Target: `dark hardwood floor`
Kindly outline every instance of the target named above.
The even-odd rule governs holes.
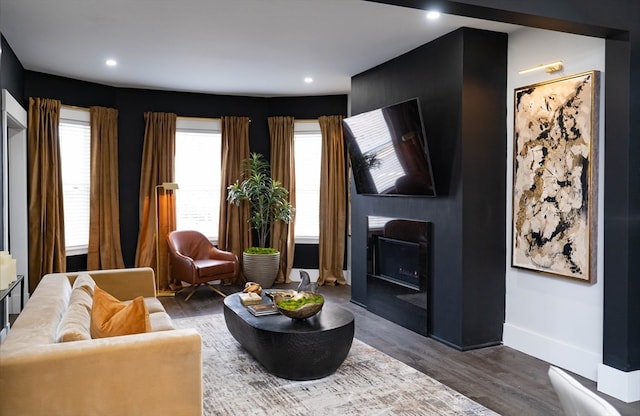
[[[350,302],[350,286],[337,286],[333,287],[321,287],[319,291],[326,297],[325,309],[334,303],[352,311],[355,317],[355,337],[360,340],[428,375],[502,415],[534,416],[539,415],[563,415],[560,404],[547,375],[548,363],[504,346],[498,346],[463,352],[458,351],[430,338],[424,337],[377,316]],[[199,288],[189,302],[184,302],[185,294],[177,294],[175,298],[168,297],[160,299],[170,315],[175,318],[222,313],[222,297],[207,288]],[[640,416],[640,402],[628,404],[596,391],[596,383],[582,377],[572,374],[581,383],[607,400],[624,416]],[[226,286],[220,288],[226,293],[238,292],[240,287]],[[295,284],[278,285],[277,288],[296,288]]]

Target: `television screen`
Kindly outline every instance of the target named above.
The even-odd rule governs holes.
[[[373,195],[398,195],[435,196],[436,192],[420,108],[418,98],[410,100],[343,119],[345,141],[350,157],[357,193]]]

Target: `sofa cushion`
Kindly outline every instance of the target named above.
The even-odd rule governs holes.
[[[150,315],[151,314],[158,312],[166,312],[161,302],[158,298],[154,297],[145,297],[144,299],[145,305]],[[122,301],[126,304],[128,304],[132,302],[133,301],[127,300],[129,301]]]
[[[64,342],[88,340],[91,340],[90,327],[90,322],[91,318],[90,311],[82,305],[78,304],[70,304],[62,319],[58,328],[58,342]]]
[[[93,305],[91,313],[91,319],[90,332],[92,338],[100,338],[148,332],[151,327],[149,317],[149,313],[146,307],[142,296],[137,297],[129,304],[123,303],[96,285],[94,289]]]
[[[96,285],[95,281],[93,279],[89,274],[85,273],[80,273],[76,278],[73,284],[73,289],[80,288],[86,291],[89,295],[93,296],[94,289]]]
[[[155,297],[145,297],[144,302],[149,313],[149,316],[151,328],[151,332],[177,329],[175,328],[171,319],[165,310],[160,300]],[[133,301],[124,301],[125,304],[129,304]]]
[[[89,293],[86,286],[79,286],[72,290],[67,310],[64,313],[58,327],[57,336],[57,342],[63,342],[86,340],[91,339],[90,330],[92,303],[92,297]]]
[[[155,312],[149,314],[151,329],[152,332],[158,331],[173,330],[177,328],[174,325],[172,320],[166,312]]]

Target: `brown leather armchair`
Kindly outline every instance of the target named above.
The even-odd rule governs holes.
[[[224,297],[224,293],[209,283],[216,280],[234,279],[239,271],[239,263],[236,255],[230,252],[217,249],[201,232],[189,230],[172,231],[167,236],[169,251],[170,272],[172,277],[191,284],[192,292],[184,299],[188,301],[200,285],[206,285],[214,291]],[[180,292],[188,288],[183,288]]]

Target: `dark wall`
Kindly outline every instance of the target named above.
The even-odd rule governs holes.
[[[506,34],[468,29],[461,29],[352,78],[351,113],[356,114],[419,96],[438,196],[434,198],[402,197],[382,197],[358,195],[352,186],[352,300],[366,305],[366,236],[367,216],[373,215],[429,221],[433,225],[429,297],[430,335],[460,349],[467,349],[501,342],[504,318],[505,198],[504,179],[506,175],[506,69],[507,38]]]
[[[16,100],[20,100],[22,96],[22,88],[24,81],[24,69],[10,46],[6,41],[4,37],[0,34],[1,49],[0,58],[0,91],[6,89]],[[0,207],[4,206],[4,194],[0,188]],[[0,236],[4,235],[4,230],[7,225],[0,222]],[[4,160],[3,151],[3,146],[0,146],[0,160]],[[8,248],[3,247],[4,243],[2,238],[0,238],[0,249],[5,250]],[[4,168],[0,172],[0,184],[3,183],[3,176]],[[6,128],[2,123],[2,119],[0,117],[0,132]]]
[[[640,256],[636,255],[640,247],[640,172],[637,168],[637,156],[640,151],[640,117],[634,116],[640,113],[640,3],[636,0],[562,0],[462,0],[452,1],[430,0],[369,0],[376,2],[423,9],[436,7],[443,12],[519,24],[526,26],[606,38],[605,95],[605,153],[604,250],[604,284],[603,357],[604,364],[625,371],[640,370],[640,296]]]
[[[305,97],[268,98],[218,95],[125,88],[118,88],[34,72],[26,71],[24,100],[31,96],[60,99],[63,104],[87,107],[94,105],[106,106],[118,109],[120,206],[121,235],[124,260],[127,267],[134,267],[138,225],[138,206],[140,175],[144,136],[144,111],[172,112],[180,116],[217,118],[223,116],[248,116],[251,120],[249,136],[251,150],[270,156],[267,117],[274,115],[288,115],[299,119],[316,118],[322,115],[346,115],[347,95]],[[81,270],[86,268],[86,256],[75,256],[68,259],[69,270]],[[317,245],[301,245],[299,250],[313,253],[317,251]],[[302,264],[293,267],[312,267],[307,260],[310,256],[296,257]],[[317,253],[315,265],[317,268]]]
[[[1,89],[7,89],[18,101],[22,97],[24,80],[24,69],[14,52],[4,37],[0,35],[1,41],[2,53],[0,56],[0,85]]]

